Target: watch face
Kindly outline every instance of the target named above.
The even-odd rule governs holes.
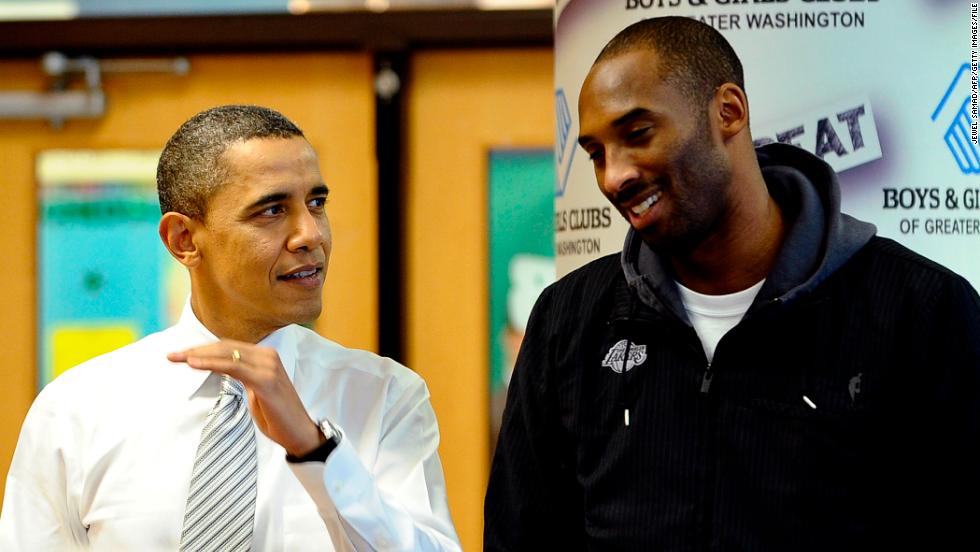
[[[325,420],[320,421],[319,426],[327,440],[331,440],[335,441],[339,440],[339,434],[333,426],[328,420],[324,419]]]

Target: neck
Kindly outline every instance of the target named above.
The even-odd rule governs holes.
[[[228,316],[221,314],[229,309],[215,308],[195,290],[192,281],[191,302],[191,307],[194,314],[204,327],[220,339],[230,339],[250,343],[257,343],[279,328],[272,328],[258,327],[246,320],[233,316]]]
[[[751,192],[732,202],[732,209],[714,232],[688,254],[670,257],[679,282],[688,288],[701,293],[713,295],[729,294],[746,289],[766,278],[775,263],[784,235],[784,223],[781,211],[770,195],[761,174],[758,169],[751,179],[742,188]]]

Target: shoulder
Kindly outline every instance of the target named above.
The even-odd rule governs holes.
[[[403,388],[425,388],[424,381],[419,375],[402,364],[390,358],[381,356],[369,351],[344,346],[320,335],[314,331],[300,326],[295,326],[297,349],[297,370],[306,374],[330,377],[332,372],[338,372],[347,380],[355,376],[359,381],[371,380],[378,384]]]
[[[548,347],[563,348],[595,332],[609,317],[620,296],[616,291],[629,289],[617,254],[599,258],[569,273],[544,290],[539,297],[531,313],[522,346],[522,350],[527,349],[528,353],[544,354]]]
[[[575,306],[589,310],[591,306],[600,301],[613,289],[618,282],[625,280],[620,262],[619,252],[596,259],[568,273],[546,289],[542,294],[542,300],[547,301],[561,308],[571,308]]]
[[[854,258],[855,262],[852,270],[872,276],[881,283],[893,283],[897,285],[910,286],[925,289],[960,288],[971,288],[970,284],[961,276],[941,264],[930,259],[889,238],[875,236],[868,243]]]
[[[980,300],[975,289],[965,278],[946,267],[888,238],[875,236],[843,269],[846,280],[852,288],[863,289],[870,297],[878,297],[880,302],[888,303],[897,301],[903,304],[912,306],[922,314],[927,314],[931,311],[948,311],[971,312],[980,310]]]
[[[97,387],[105,385],[106,381],[118,379],[121,375],[120,370],[126,370],[128,375],[133,375],[133,371],[139,371],[147,368],[154,357],[165,358],[166,353],[170,351],[166,337],[169,330],[165,330],[144,337],[134,342],[114,350],[101,354],[70,368],[44,388],[52,387],[57,390],[62,387],[78,388],[83,387]]]
[[[293,383],[301,398],[313,417],[329,417],[347,431],[359,432],[368,422],[361,417],[380,413],[379,423],[387,423],[404,419],[411,413],[423,413],[431,419],[430,393],[422,377],[395,360],[367,351],[343,346],[306,328],[296,327],[297,353]]]
[[[562,288],[572,288],[606,286],[610,285],[616,278],[622,278],[622,269],[620,261],[620,253],[614,253],[594,260],[572,271],[556,282],[555,286]]]
[[[44,411],[57,411],[63,413],[94,411],[98,406],[106,406],[106,399],[131,394],[133,382],[151,381],[148,373],[164,361],[168,350],[167,329],[144,337],[135,342],[87,360],[69,369],[44,386],[34,402],[31,410]]]

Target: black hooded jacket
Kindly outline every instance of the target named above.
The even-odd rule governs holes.
[[[895,546],[920,550],[976,549],[980,544],[977,499],[980,495],[980,298],[965,279],[887,239],[874,236],[874,227],[839,213],[839,188],[832,170],[817,158],[795,147],[776,144],[757,150],[764,177],[789,227],[774,267],[745,317],[719,341],[710,365],[687,318],[668,267],[631,231],[621,255],[601,258],[568,275],[542,293],[532,314],[510,387],[485,505],[485,550],[701,551],[880,550]]]

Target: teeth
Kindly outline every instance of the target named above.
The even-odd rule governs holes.
[[[639,215],[643,213],[659,200],[660,195],[657,191],[646,200],[639,204],[632,207],[631,209],[633,213]]]
[[[287,276],[287,278],[294,279],[303,278],[311,276],[316,273],[316,269],[310,269],[312,270],[298,272]]]

